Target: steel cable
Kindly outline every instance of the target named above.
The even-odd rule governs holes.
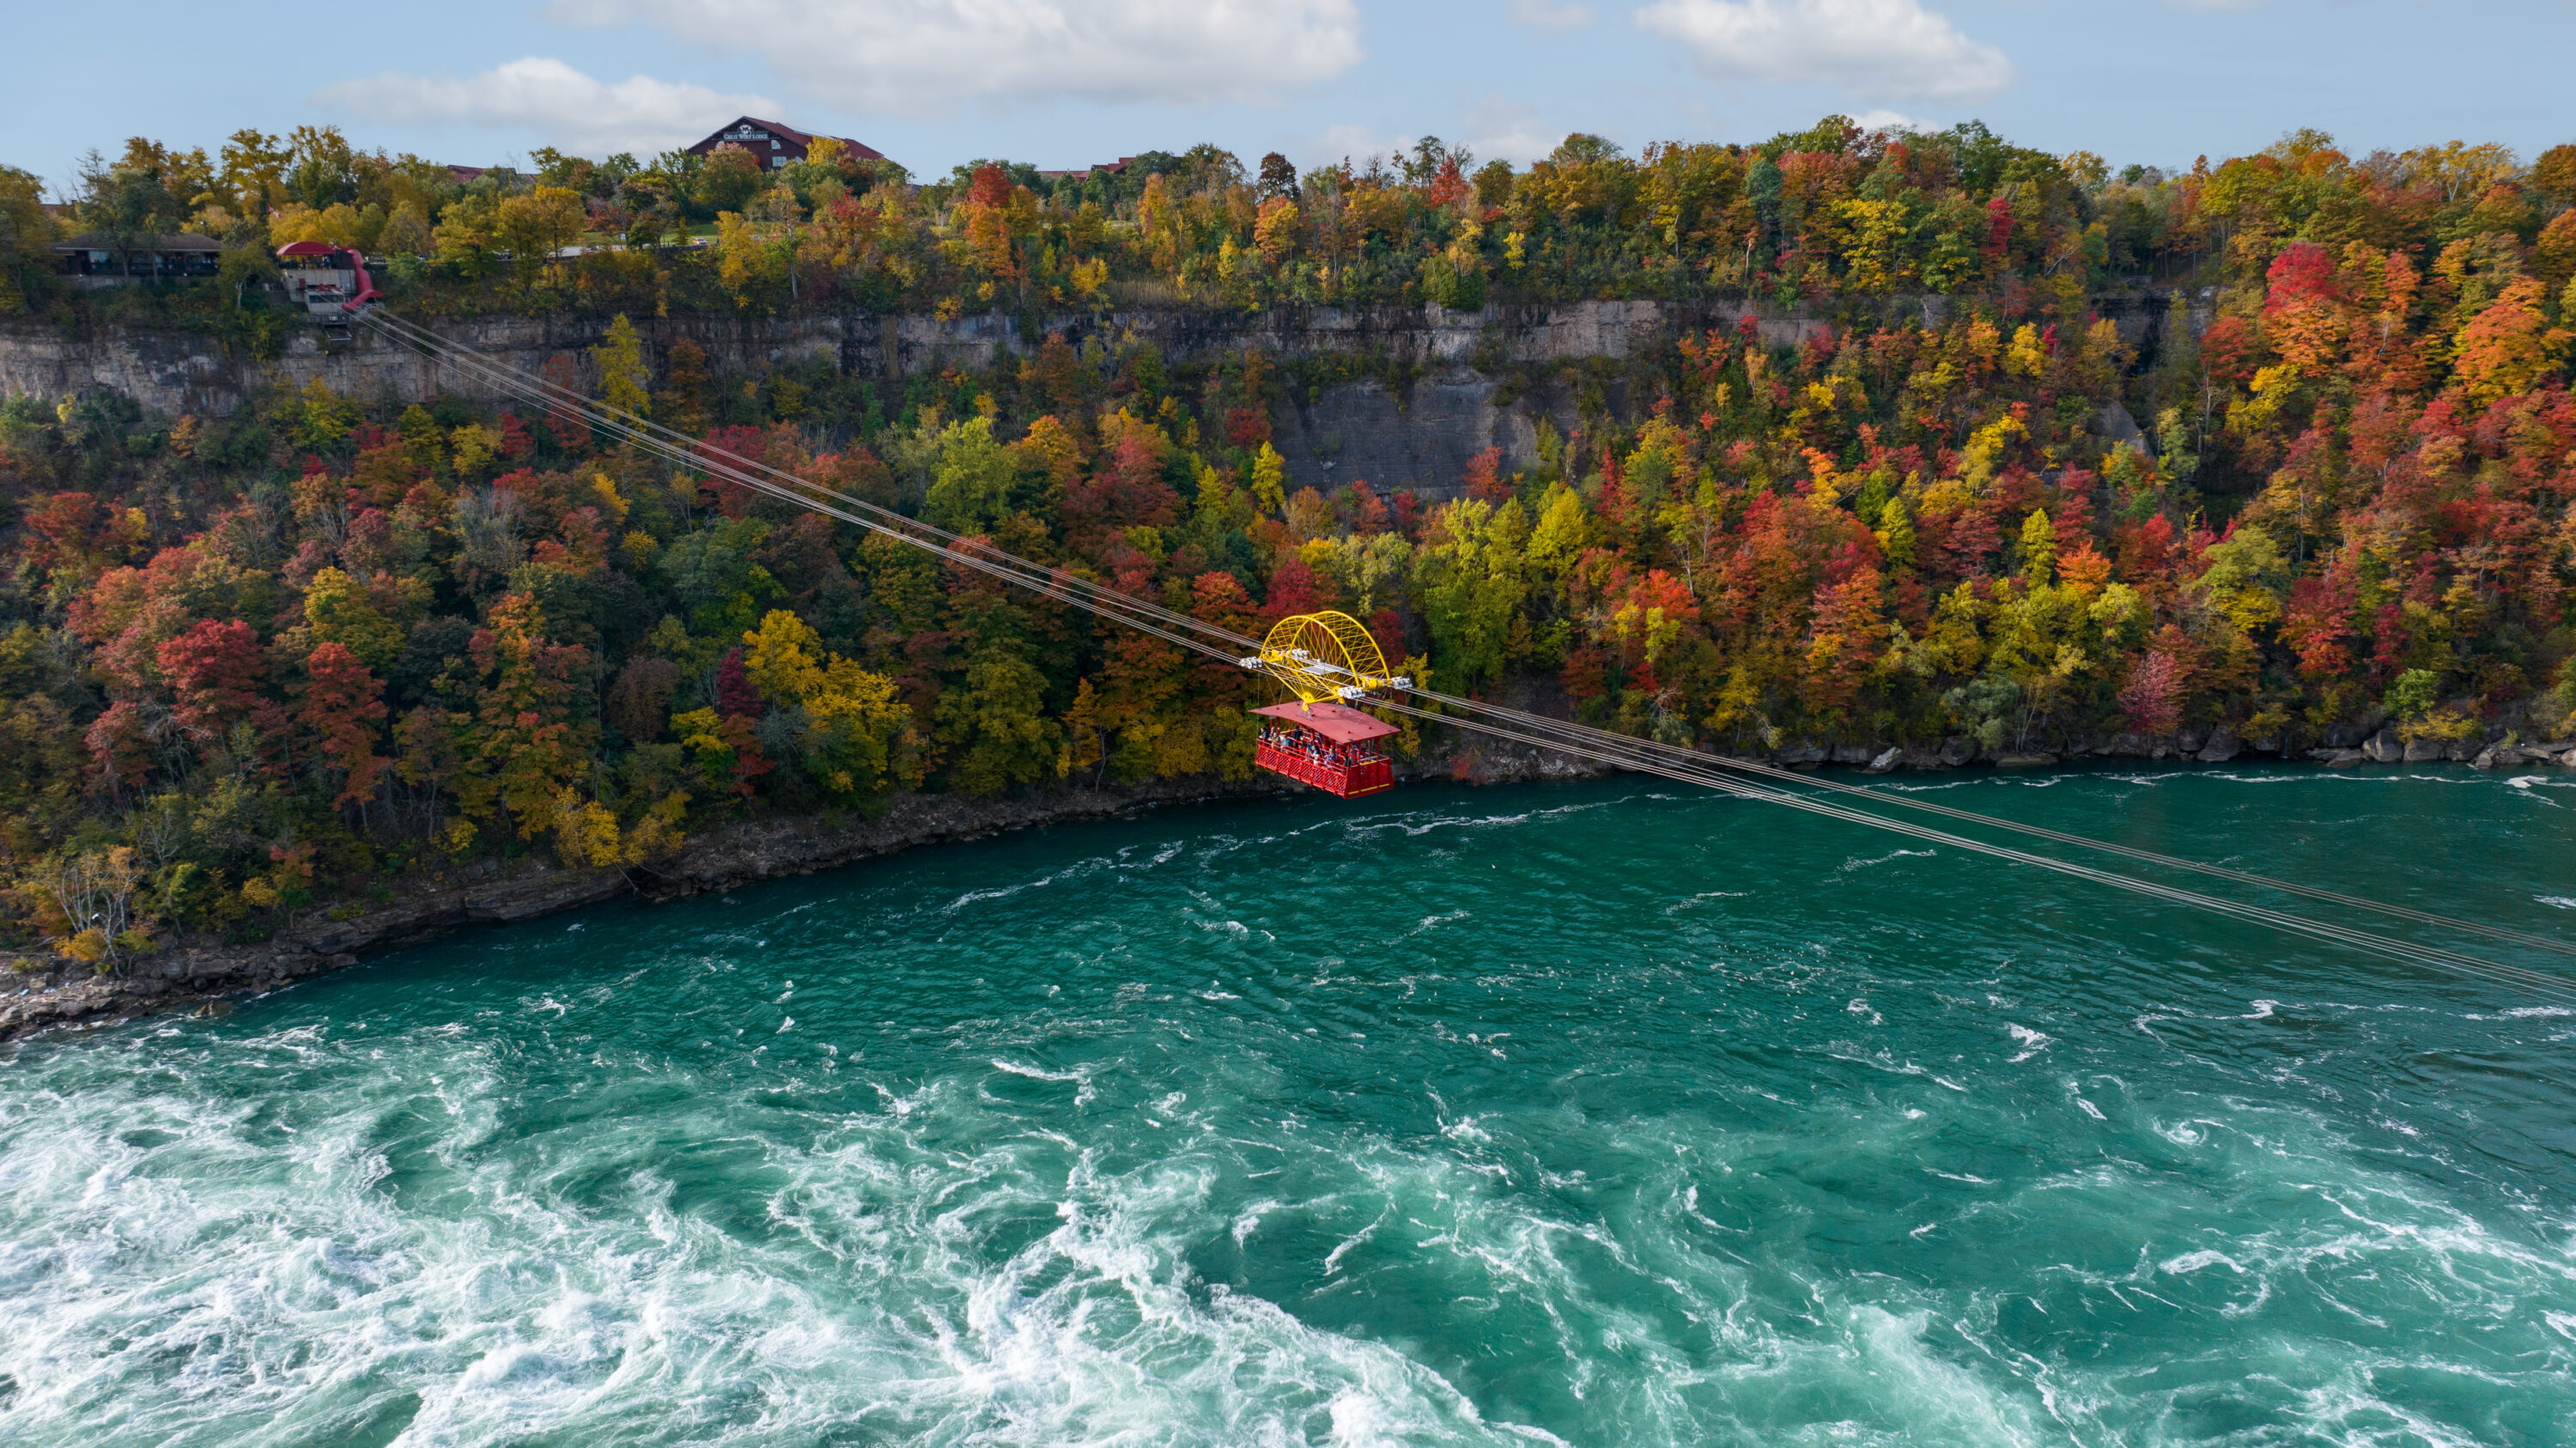
[[[1580,738],[1599,735],[1626,740],[1652,753],[1793,783],[1812,790],[1855,796],[2024,835],[2100,851],[2160,867],[2193,872],[2293,894],[2350,909],[2359,909],[2556,953],[2576,955],[2576,944],[2470,920],[2465,920],[2289,881],[1978,813],[1873,788],[1814,777],[1755,761],[1706,754],[1666,743],[1614,734],[1520,710],[1416,689],[1415,695],[1449,706]]]
[[[1638,751],[1591,748],[1526,734],[1487,722],[1436,715],[1401,703],[1380,706],[1402,714],[1578,756],[1624,768],[1853,823],[1864,824],[1928,842],[2003,859],[2371,953],[2386,958],[2576,1001],[2576,985],[2530,970],[2165,885],[1844,807],[1699,769],[1684,768]]]
[[[1117,591],[1081,587],[1090,582],[1062,570],[1051,570],[966,539],[964,547],[934,543],[773,482],[729,461],[737,456],[718,449],[674,446],[639,430],[603,410],[561,401],[512,370],[477,361],[468,355],[440,357],[520,397],[571,412],[631,442],[644,451],[750,489],[938,553],[959,566],[977,570],[1104,616],[1229,664],[1239,663],[1239,655],[1162,627],[1157,619],[1188,618],[1161,608],[1129,610],[1143,601]],[[1084,596],[1095,591],[1107,592],[1112,603]],[[837,501],[856,501],[816,488]],[[1251,642],[1229,634],[1229,641]]]
[[[763,462],[709,446],[678,431],[590,398],[535,375],[503,366],[412,323],[379,311],[360,314],[362,319],[392,337],[550,409],[570,412],[660,455],[794,502],[816,496],[867,515],[866,519],[833,513],[858,526],[920,544],[924,534],[953,550],[961,549],[1036,573],[1043,567],[1009,554],[989,544],[781,470]],[[1258,649],[1258,641],[1079,575],[1060,574],[1059,585],[1112,600],[1119,607],[1157,619],[1167,626],[1194,631],[1247,649]]]

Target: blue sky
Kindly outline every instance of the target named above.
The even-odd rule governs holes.
[[[2355,153],[2457,139],[2506,142],[2527,157],[2576,136],[2567,65],[2576,52],[2576,0],[1507,0],[1443,4],[1371,0],[454,0],[434,6],[258,7],[130,0],[112,10],[32,5],[11,23],[17,59],[0,106],[0,159],[62,183],[84,149],[114,150],[131,133],[212,150],[235,128],[336,122],[360,145],[474,165],[515,159],[546,143],[589,154],[648,153],[697,136],[741,111],[866,140],[927,178],[962,160],[995,155],[1057,168],[1212,139],[1251,160],[1275,148],[1302,165],[1386,148],[1428,132],[1516,162],[1542,154],[1571,129],[1597,131],[1634,149],[1657,139],[1756,140],[1834,111],[1938,126],[1977,117],[2021,144],[2171,166],[2255,150],[2298,125],[2327,129]]]

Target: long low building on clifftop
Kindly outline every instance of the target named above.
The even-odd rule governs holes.
[[[217,276],[222,244],[211,238],[194,234],[116,236],[97,232],[75,235],[51,247],[63,271],[75,279],[74,286],[108,286],[132,281]]]

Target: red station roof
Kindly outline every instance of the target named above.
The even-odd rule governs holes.
[[[1335,743],[1349,744],[1399,733],[1397,728],[1356,709],[1329,702],[1310,705],[1289,702],[1255,709],[1251,713],[1275,718],[1309,729]]]

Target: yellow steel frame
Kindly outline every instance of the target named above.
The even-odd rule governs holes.
[[[1248,667],[1261,669],[1279,679],[1305,704],[1356,699],[1389,687],[1405,688],[1408,681],[1390,676],[1378,645],[1363,625],[1346,614],[1331,611],[1285,617],[1271,629],[1258,655],[1241,661]]]

